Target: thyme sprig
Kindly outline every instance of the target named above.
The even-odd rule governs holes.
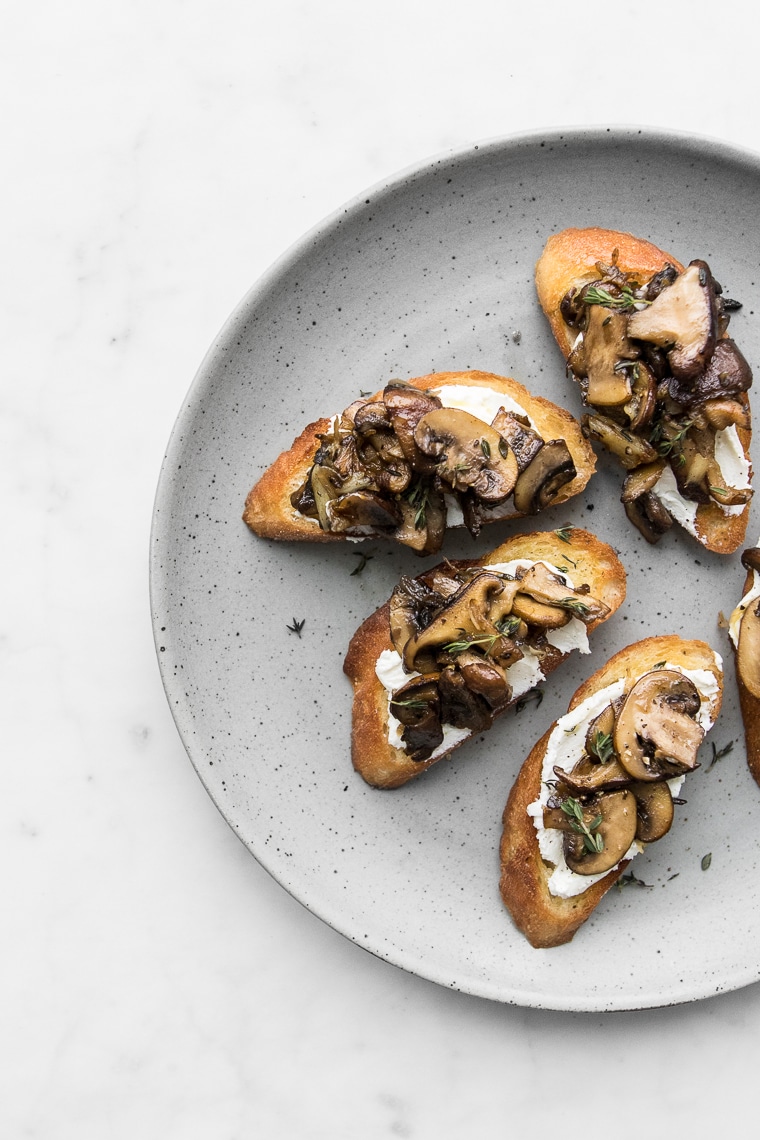
[[[633,308],[639,304],[648,305],[652,302],[634,296],[630,286],[621,286],[619,295],[614,295],[608,290],[602,286],[593,285],[586,290],[583,296],[584,302],[589,305],[595,304],[618,310],[623,310]]]
[[[354,557],[360,558],[360,560],[356,567],[351,571],[350,576],[356,576],[362,573],[368,562],[373,556],[362,552],[352,552]]]
[[[579,599],[571,597],[559,600],[556,604],[560,607],[566,609],[576,616],[583,617],[589,614],[590,608],[588,604]]]
[[[570,535],[572,528],[570,525],[566,525],[555,530],[555,534],[561,541],[569,544],[571,540]]]
[[[719,751],[716,747],[715,743],[711,741],[712,747],[712,757],[706,771],[710,771],[715,765],[719,761],[732,752],[733,748],[733,741],[731,741]]]
[[[613,739],[611,734],[605,733],[601,731],[597,731],[594,735],[589,747],[589,752],[601,762],[604,763],[609,760],[614,753]]]
[[[299,620],[294,617],[292,625],[287,625],[286,628],[291,632],[295,633],[300,637],[305,624],[305,619]]]
[[[601,853],[604,849],[604,837],[597,831],[603,820],[603,816],[599,813],[587,824],[584,818],[583,809],[580,801],[572,797],[568,797],[560,803],[561,810],[569,817],[571,828],[583,837],[584,846],[587,852],[593,854]]]
[[[484,653],[488,654],[492,650],[495,643],[501,638],[501,633],[491,634],[487,634],[480,636],[466,634],[465,630],[459,630],[464,635],[462,639],[445,644],[443,647],[445,651],[453,655],[457,655],[468,650],[473,646],[487,646]]]

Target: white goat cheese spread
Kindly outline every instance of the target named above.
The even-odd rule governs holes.
[[[445,407],[454,408],[468,412],[490,425],[501,408],[514,414],[524,416],[528,415],[520,404],[507,395],[487,386],[475,386],[455,384],[447,384],[430,390],[430,394],[438,397]],[[532,420],[528,417],[530,424],[534,427]]]
[[[402,726],[390,711],[390,704],[393,693],[420,673],[404,671],[401,657],[396,649],[382,651],[375,664],[375,673],[387,692],[389,705],[388,720],[388,741],[391,746],[403,750]],[[506,669],[507,680],[512,689],[512,699],[517,700],[545,680],[541,667],[541,657],[526,646],[523,658]],[[547,640],[564,654],[577,649],[582,655],[590,652],[586,628],[583,622],[573,617],[565,626],[547,632]],[[443,724],[444,739],[430,757],[434,759],[472,734],[471,730],[458,728],[448,724]],[[488,568],[514,576],[517,570],[536,564],[527,558],[504,563],[490,564]],[[541,560],[553,573],[562,574],[571,590],[573,585],[568,576],[550,563]]]
[[[543,828],[543,811],[553,791],[549,782],[556,779],[554,771],[555,765],[569,772],[581,758],[585,750],[586,735],[591,721],[611,703],[623,694],[625,682],[621,679],[592,695],[574,709],[559,719],[548,741],[542,768],[540,797],[526,808],[533,821],[542,858],[554,867],[548,881],[549,893],[556,897],[570,898],[582,893],[610,872],[584,876],[571,871],[565,860],[563,849],[563,832],[556,828]],[[720,688],[712,671],[700,669],[691,670],[666,662],[664,668],[677,671],[689,678],[696,686],[701,698],[701,706],[696,718],[698,724],[707,732],[713,723],[712,713],[713,701]],[[620,862],[631,859],[645,848],[643,844],[635,840]],[[677,795],[683,782],[683,775],[668,781],[672,795]],[[716,665],[722,665],[719,655],[715,654]]]
[[[715,441],[715,457],[726,485],[738,490],[748,489],[750,485],[750,465],[745,457],[735,424],[716,432]],[[695,520],[699,504],[682,496],[679,490],[675,476],[670,466],[666,466],[660,478],[653,488],[654,492],[675,520],[690,533],[696,537],[696,527]],[[746,508],[742,505],[725,506],[717,503],[725,514],[739,514]]]

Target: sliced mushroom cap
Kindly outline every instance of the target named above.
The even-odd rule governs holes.
[[[330,531],[342,533],[395,530],[400,521],[400,514],[394,502],[370,491],[354,491],[330,500],[324,505]]]
[[[518,415],[510,411],[500,408],[491,425],[507,442],[510,448],[514,452],[517,462],[519,471],[524,471],[544,445],[543,438],[531,427],[527,416]]]
[[[503,589],[503,579],[495,573],[483,571],[454,595],[426,628],[413,636],[405,646],[403,654],[404,667],[410,672],[416,670],[422,672],[429,671],[435,667],[435,650],[461,640],[469,635],[484,634],[488,636],[499,636],[499,632],[488,617],[489,598]]]
[[[745,610],[742,616],[739,631],[736,660],[739,678],[745,688],[753,697],[760,698],[760,602],[754,600]]]
[[[571,454],[564,439],[556,439],[545,443],[518,477],[514,489],[514,504],[517,511],[524,515],[537,514],[553,502],[560,489],[575,478],[577,471]]]
[[[640,431],[647,427],[653,418],[656,405],[656,394],[657,386],[655,378],[651,370],[643,362],[637,362],[631,373],[631,398],[624,406],[623,410],[628,418],[628,423],[631,430],[635,432]]]
[[[583,334],[571,352],[567,362],[574,375],[583,381],[582,386],[585,402],[596,407],[618,407],[626,403],[631,397],[631,378],[625,362],[633,362],[639,355],[639,351],[628,339],[628,316],[623,312],[610,310],[600,305],[590,305],[588,311],[587,323]]]
[[[397,540],[422,555],[437,553],[442,547],[446,529],[447,509],[443,494],[428,481],[424,487],[417,485],[413,494],[408,492],[397,500],[401,521],[395,535]]]
[[[404,575],[400,579],[391,596],[389,604],[389,620],[391,639],[395,649],[401,654],[409,638],[429,623],[432,617],[445,603],[447,596],[420,578],[414,578]]]
[[[408,756],[414,762],[421,762],[429,758],[438,746],[443,742],[444,734],[441,719],[441,704],[436,675],[419,678],[414,678],[393,694],[389,707],[390,712],[403,726],[401,737]]]
[[[637,826],[636,800],[626,788],[618,791],[603,793],[590,800],[583,808],[584,821],[588,826],[600,815],[602,820],[593,830],[593,835],[601,837],[601,851],[592,852],[587,849],[583,835],[574,830],[565,831],[563,845],[566,862],[571,871],[583,875],[594,875],[606,872],[616,866],[629,850],[634,840]]]
[[[414,441],[414,431],[421,418],[429,412],[442,406],[441,400],[436,396],[418,389],[401,381],[392,381],[384,388],[383,401],[390,416],[390,420],[406,459],[415,470],[422,470],[426,469],[425,457],[419,451]]]
[[[581,422],[584,435],[600,442],[617,457],[625,468],[630,470],[645,463],[651,463],[658,459],[658,452],[644,439],[623,428],[607,417],[596,415],[584,415]]]
[[[512,690],[508,682],[505,669],[493,661],[487,660],[475,653],[465,652],[457,657],[456,666],[470,690],[483,698],[491,709],[503,708],[511,699]]]
[[[621,502],[626,503],[633,502],[654,488],[666,466],[666,459],[659,459],[634,469],[626,476],[621,494]]]
[[[647,673],[636,682],[629,692],[618,716],[613,739],[615,751],[623,767],[637,780],[651,781],[689,771],[696,767],[696,757],[705,733],[692,717],[700,706],[699,694],[693,682],[676,670],[658,669]]]
[[[649,843],[658,840],[668,832],[672,824],[674,813],[673,799],[668,784],[664,782],[644,782],[638,781],[630,785],[630,789],[636,800],[637,823],[636,838],[643,842]]]
[[[441,698],[441,720],[456,727],[469,729],[476,732],[488,729],[493,721],[493,712],[484,698],[470,689],[463,676],[455,666],[448,666],[441,671],[439,682],[439,690]]]
[[[513,490],[518,473],[517,460],[507,443],[494,428],[462,409],[440,408],[426,414],[418,423],[413,433],[415,444],[423,454],[435,460],[438,475],[458,491],[471,490],[480,499],[489,504],[503,502]]]
[[[741,555],[741,563],[744,568],[748,570],[760,572],[760,547],[745,549]]]
[[[750,411],[748,406],[730,397],[709,399],[691,412],[694,421],[699,424],[703,423],[707,426],[717,431],[732,426],[749,430],[751,423]]]
[[[594,598],[587,592],[570,587],[562,575],[551,570],[544,562],[538,561],[526,569],[520,580],[520,594],[525,594],[539,602],[566,610],[586,623],[606,617],[610,611],[606,604]]]
[[[540,602],[525,594],[516,594],[512,606],[512,613],[527,624],[547,629],[555,629],[563,627],[569,622],[571,615],[569,611],[553,605]]]
[[[725,338],[718,341],[710,358],[703,371],[687,381],[675,377],[670,380],[668,385],[671,396],[676,402],[687,408],[704,403],[708,399],[718,398],[737,394],[748,390],[752,384],[753,377],[751,368],[733,340]]]
[[[691,379],[703,371],[715,348],[717,333],[717,312],[715,288],[709,268],[703,261],[694,261],[672,284],[663,289],[647,308],[633,313],[628,320],[629,337],[653,343],[666,349],[673,374],[678,378]]]
[[[647,491],[632,500],[624,501],[625,512],[630,521],[635,525],[647,542],[653,545],[657,543],[663,535],[673,524],[674,520],[657,495],[652,491]]]
[[[588,756],[584,756],[569,773],[558,766],[553,767],[557,780],[575,795],[585,795],[602,790],[611,790],[627,786],[632,783],[632,777],[614,757],[602,762],[595,762]]]

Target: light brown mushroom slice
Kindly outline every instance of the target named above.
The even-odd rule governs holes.
[[[667,782],[647,782],[637,781],[629,786],[636,800],[637,821],[636,838],[643,842],[649,843],[658,840],[669,831],[674,817],[674,808],[672,795]]]
[[[464,492],[471,490],[483,503],[494,504],[502,502],[511,494],[518,476],[518,467],[516,457],[500,434],[489,425],[464,410],[444,407],[430,412],[423,416],[414,430],[414,441],[422,453],[436,461],[436,471],[455,491]]]
[[[707,400],[691,413],[695,421],[704,420],[707,425],[715,430],[722,430],[733,425],[743,429],[749,430],[751,423],[751,415],[748,408],[737,400],[726,397]]]
[[[643,362],[637,362],[632,372],[632,378],[631,382],[632,392],[630,401],[624,405],[624,411],[628,417],[630,429],[634,432],[640,431],[649,425],[653,417],[656,405],[656,381],[650,369]]]
[[[673,775],[695,769],[698,749],[704,737],[704,731],[684,709],[693,707],[694,698],[699,703],[699,695],[695,685],[681,673],[673,670],[657,669],[642,676],[630,690],[618,716],[613,739],[615,751],[623,767],[636,779],[647,781],[662,779],[663,775]]]
[[[666,466],[666,459],[660,459],[633,469],[624,481],[621,497],[622,503],[629,503],[635,501],[647,492],[652,490],[662,474]]]
[[[516,616],[530,625],[551,629],[561,628],[569,622],[571,615],[569,611],[555,606],[537,601],[525,594],[516,594],[512,606],[512,613]]]
[[[583,432],[586,436],[598,441],[617,457],[625,468],[630,470],[646,463],[654,462],[659,458],[658,453],[645,439],[622,427],[606,417],[597,415],[584,415],[581,420]]]
[[[577,874],[592,875],[604,873],[617,865],[631,847],[635,837],[637,822],[635,797],[627,789],[604,793],[584,804],[583,815],[588,826],[600,814],[603,819],[593,831],[594,836],[601,836],[602,850],[594,853],[587,850],[583,835],[574,830],[564,832],[563,849],[568,867]]]
[[[753,697],[760,698],[760,601],[754,600],[745,610],[741,619],[737,651],[737,667],[740,680],[744,687]]]
[[[404,667],[410,672],[416,670],[424,672],[434,667],[435,650],[473,635],[500,636],[499,632],[488,617],[489,598],[503,589],[503,578],[497,574],[484,570],[456,593],[427,627],[413,636],[406,644],[403,654]]]
[[[576,376],[586,381],[583,385],[585,402],[596,407],[619,407],[630,400],[632,392],[629,370],[621,365],[636,358],[638,353],[627,337],[628,320],[625,313],[608,309],[600,305],[592,305],[588,307],[587,322],[582,338],[572,350],[568,359],[568,366]]]
[[[520,580],[520,594],[526,594],[538,602],[564,609],[586,623],[606,617],[610,611],[606,604],[579,590],[570,588],[563,576],[552,571],[544,562],[538,561],[527,569]]]
[[[604,762],[595,762],[587,754],[568,772],[558,766],[554,766],[554,773],[560,783],[577,795],[585,795],[603,790],[610,790],[630,785],[633,779],[614,757]]]
[[[524,471],[544,445],[543,438],[531,427],[527,416],[519,415],[501,407],[493,420],[491,425],[507,442],[510,448],[514,452],[520,471]]]
[[[717,317],[714,287],[709,268],[704,262],[695,261],[677,277],[673,284],[664,288],[647,308],[633,313],[628,320],[628,332],[630,337],[653,343],[667,350],[669,362],[675,376],[688,379],[697,376],[704,368],[715,348],[717,335]]]
[[[516,480],[513,499],[516,510],[525,515],[536,514],[551,505],[561,488],[574,479],[577,473],[574,461],[565,441],[561,439],[547,441],[535,455]]]

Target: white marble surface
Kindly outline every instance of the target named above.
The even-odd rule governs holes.
[[[222,322],[250,285],[301,233],[356,193],[394,171],[450,147],[526,129],[589,123],[641,123],[711,135],[760,152],[753,4],[658,3],[655,29],[640,7],[610,6],[590,14],[555,0],[527,7],[477,0],[467,6],[391,1],[373,9],[339,0],[261,5],[240,0],[74,1],[5,9],[0,52],[4,130],[1,414],[4,520],[0,633],[4,738],[1,842],[3,869],[0,1136],[41,1140],[241,1140],[245,1138],[525,1136],[536,1119],[578,1129],[591,1107],[602,1128],[633,1094],[612,1134],[664,1136],[677,1124],[698,1139],[738,1121],[754,1102],[760,1016],[758,986],[688,1007],[608,1016],[564,1015],[499,1006],[440,989],[369,956],[320,923],[269,879],[220,818],[188,763],[165,702],[153,650],[147,593],[147,550],[153,495],[166,439],[195,370]],[[547,1076],[546,1051],[560,1046],[561,1078]]]

